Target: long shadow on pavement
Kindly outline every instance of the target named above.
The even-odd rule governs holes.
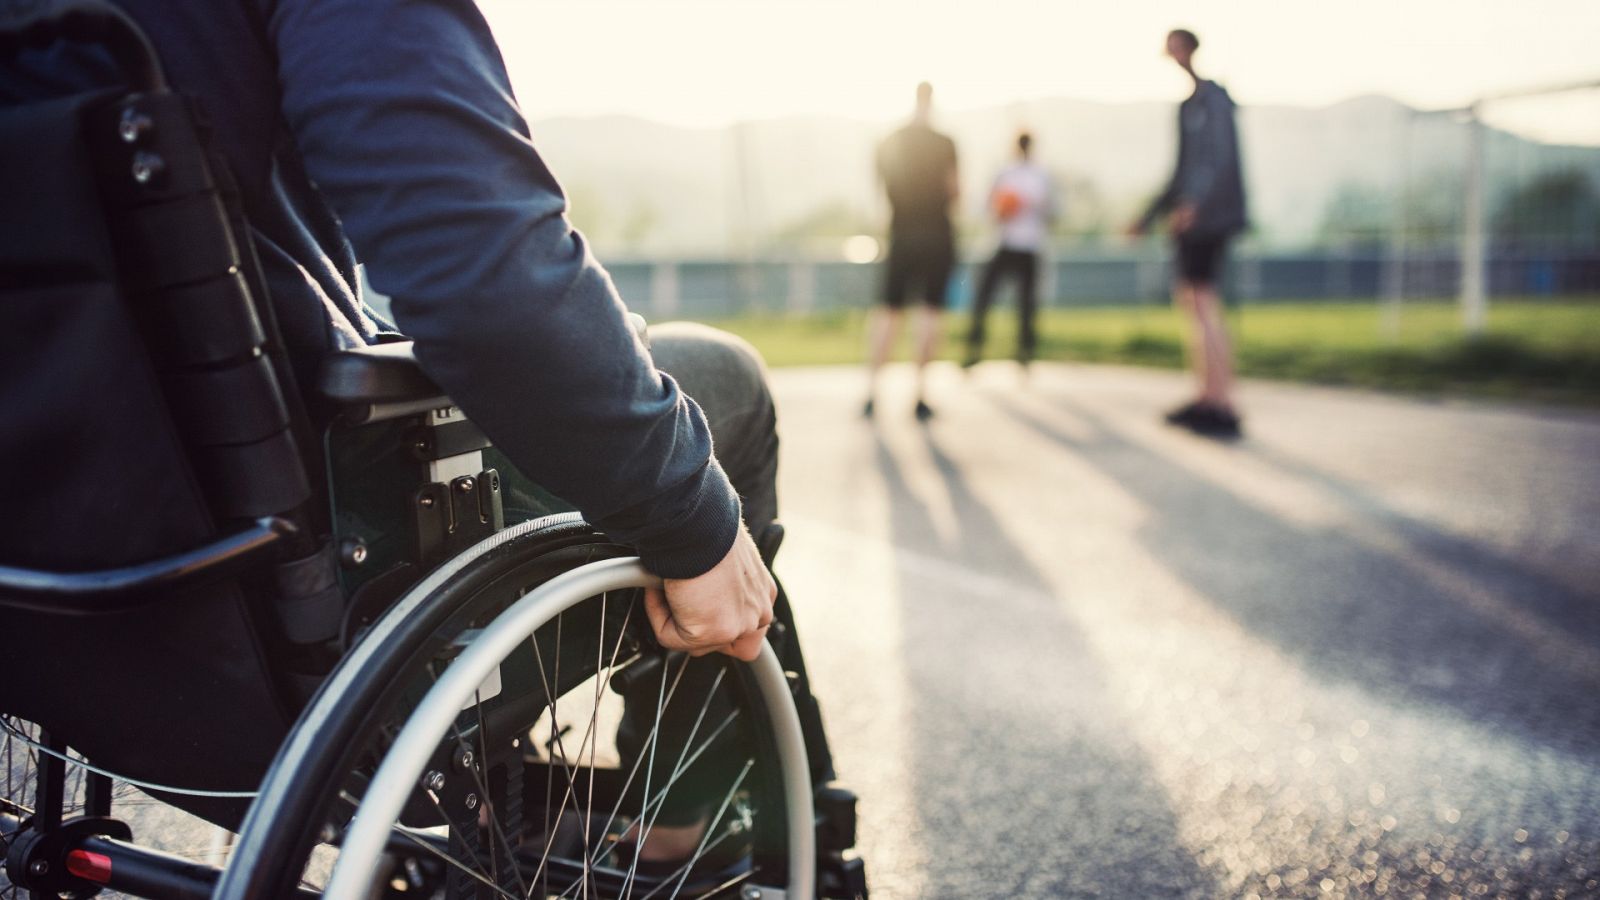
[[[1100,896],[1177,898],[1214,895],[1214,884],[1179,841],[1173,811],[1134,741],[1123,730],[1085,640],[1060,611],[1050,585],[1006,534],[993,512],[975,496],[958,466],[925,429],[926,447],[952,504],[958,534],[941,537],[881,433],[875,432],[875,460],[890,499],[891,539],[898,555],[901,613],[914,733],[912,768],[922,845],[928,848],[927,897],[1053,897]]]
[[[1518,634],[1502,613],[1486,614],[1401,557],[1335,529],[1298,526],[1262,510],[1156,450],[1121,436],[1100,416],[1080,404],[1056,398],[1057,405],[1092,426],[1093,437],[1076,436],[1002,396],[995,407],[1101,470],[1150,510],[1139,537],[1162,564],[1247,629],[1273,642],[1323,678],[1351,683],[1374,693],[1448,705],[1466,719],[1492,724],[1566,751],[1590,756],[1600,733],[1600,682],[1594,668]],[[1486,584],[1519,607],[1509,614],[1548,616],[1560,630],[1564,647],[1581,647],[1587,660],[1600,645],[1592,598],[1580,598],[1550,581],[1529,575],[1474,544],[1410,521],[1403,530],[1418,549]],[[1357,499],[1357,509],[1369,517],[1381,512]]]
[[[1393,507],[1362,486],[1325,471],[1270,446],[1248,442],[1239,448],[1254,458],[1297,479],[1314,484],[1355,513],[1377,522],[1402,538],[1410,551],[1469,578],[1479,587],[1541,619],[1584,643],[1595,662],[1600,662],[1600,584],[1585,585],[1576,589],[1482,544],[1447,532]]]

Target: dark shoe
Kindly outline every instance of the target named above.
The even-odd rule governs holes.
[[[1164,414],[1165,421],[1169,424],[1182,426],[1186,426],[1207,407],[1199,401],[1191,401]]]
[[[1230,439],[1240,437],[1242,433],[1240,419],[1232,410],[1206,405],[1198,408],[1183,424],[1197,434],[1217,438]]]
[[[930,419],[934,416],[934,412],[932,408],[922,400],[918,400],[914,411],[916,418],[920,421],[926,421]]]
[[[872,399],[868,399],[865,403],[862,409],[861,417],[871,419],[874,415],[874,402]]]
[[[961,362],[960,367],[964,370],[969,371],[977,365],[981,360],[976,353],[967,355]]]

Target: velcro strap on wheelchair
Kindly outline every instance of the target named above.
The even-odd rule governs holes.
[[[276,565],[273,573],[276,584],[274,604],[285,635],[292,642],[302,644],[318,643],[337,637],[344,613],[343,594],[339,583],[337,564],[332,546],[326,544],[310,556]]]
[[[159,290],[135,299],[145,309],[148,321],[159,324],[146,329],[146,337],[157,360],[164,366],[208,366],[250,356],[266,343],[264,330],[249,301],[248,289],[241,274],[235,272],[204,282]]]
[[[196,475],[216,516],[226,519],[276,514],[300,506],[310,495],[310,486],[289,428],[290,412],[271,361],[262,353],[268,340],[242,271],[242,252],[202,135],[205,125],[196,109],[181,95],[160,91],[126,96],[91,113],[85,122],[120,264],[120,278],[130,291],[175,421],[189,449]]]
[[[208,446],[254,443],[288,427],[288,412],[270,365],[265,357],[257,356],[245,362],[213,369],[184,368],[161,373],[175,420],[191,445]]]
[[[192,284],[225,276],[236,271],[240,262],[237,249],[226,226],[227,218],[220,199],[214,194],[198,194],[177,199],[120,211],[113,220],[113,235],[121,259],[126,261],[123,270],[124,281],[136,292]]]
[[[192,110],[182,96],[168,93],[137,94],[99,109],[85,121],[123,269],[121,279],[144,305],[140,317],[150,323],[154,348],[161,366],[215,363],[230,358],[252,355],[266,340],[239,269],[242,257]]]
[[[303,469],[299,464],[298,449],[289,431],[285,429],[261,441],[242,445],[221,445],[192,448],[191,453],[196,475],[205,490],[217,515],[223,518],[250,518],[290,509],[305,501],[311,491]]]

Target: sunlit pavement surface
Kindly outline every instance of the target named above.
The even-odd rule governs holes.
[[[1174,373],[1039,364],[1025,386],[1010,363],[985,363],[968,377],[947,366],[931,373],[932,422],[912,418],[909,369],[888,372],[874,421],[860,418],[865,379],[858,369],[775,370],[783,446],[782,503],[789,536],[777,564],[794,602],[842,776],[861,796],[861,845],[875,897],[1600,897],[1600,414],[1477,403],[1438,403],[1358,392],[1262,383],[1243,387],[1247,437],[1226,445],[1164,426],[1159,413],[1186,397],[1187,380]]]
[[[1600,413],[1437,402],[1265,383],[1244,387],[1247,438],[1227,445],[1161,425],[1160,411],[1184,398],[1187,381],[1174,373],[1039,364],[1025,385],[1009,363],[985,363],[969,376],[941,366],[929,378],[937,416],[924,426],[913,419],[910,370],[888,372],[873,421],[859,417],[865,378],[858,369],[777,370],[786,541],[777,565],[792,598],[843,780],[861,794],[861,848],[877,898],[1600,897]],[[227,855],[224,834],[130,790],[116,805],[146,845],[215,863]]]

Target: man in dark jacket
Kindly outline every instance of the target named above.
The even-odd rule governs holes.
[[[1222,85],[1198,77],[1191,61],[1200,41],[1192,32],[1180,29],[1168,33],[1166,52],[1194,81],[1195,91],[1179,108],[1179,147],[1174,176],[1129,233],[1144,234],[1159,216],[1166,213],[1176,252],[1175,300],[1194,320],[1189,333],[1191,363],[1201,384],[1198,397],[1166,415],[1169,422],[1206,434],[1228,437],[1240,434],[1240,419],[1232,401],[1233,361],[1219,290],[1229,241],[1247,226],[1245,201],[1233,102]]]
[[[699,655],[716,652],[754,660],[771,620],[776,588],[740,515],[758,532],[774,517],[776,449],[771,402],[758,357],[736,338],[670,329],[655,335],[655,355],[697,391],[715,392],[723,402],[709,416],[665,373],[630,327],[616,287],[568,221],[561,188],[536,151],[489,27],[474,4],[465,0],[235,0],[199,3],[115,0],[148,34],[174,87],[196,99],[235,178],[291,362],[306,384],[329,352],[380,341],[397,330],[362,301],[356,262],[364,263],[373,287],[391,297],[398,328],[413,339],[420,366],[500,448],[521,473],[576,507],[613,538],[631,544],[666,587],[646,595],[646,611],[662,645]],[[27,53],[0,72],[0,105],[120,80],[111,58],[98,48],[63,44]],[[679,837],[692,848],[700,828]]]
[[[664,645],[698,654],[719,650],[754,659],[771,614],[775,588],[741,519],[741,499],[718,457],[725,443],[775,454],[769,418],[745,410],[769,405],[758,362],[731,340],[701,341],[713,359],[706,382],[731,365],[743,370],[738,385],[759,385],[758,398],[737,398],[725,420],[750,424],[749,434],[719,435],[716,456],[706,417],[635,336],[612,281],[566,218],[563,191],[536,151],[488,26],[473,3],[450,0],[237,0],[197,4],[116,0],[149,33],[173,86],[197,99],[236,178],[291,359],[307,384],[322,358],[335,350],[380,340],[395,329],[362,302],[355,263],[364,262],[373,287],[393,298],[393,313],[425,370],[525,475],[576,507],[614,538],[636,545],[647,567],[666,579],[665,595],[651,595],[648,610]],[[110,59],[80,47],[63,45],[0,72],[0,103],[25,98],[53,87],[115,78]],[[744,489],[751,513],[770,520],[773,458],[751,459]],[[705,353],[682,351],[668,333],[659,349],[691,368]]]

